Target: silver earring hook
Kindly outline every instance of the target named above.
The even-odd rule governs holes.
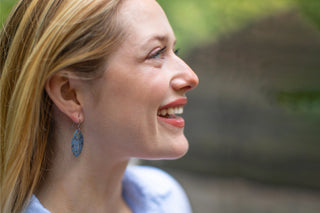
[[[80,129],[81,121],[80,119],[79,122],[77,125],[77,129]]]
[[[78,116],[78,123],[73,122],[72,127],[75,128],[80,129],[80,127],[82,123],[81,119],[80,118],[80,113]]]

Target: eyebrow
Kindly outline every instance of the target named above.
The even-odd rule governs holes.
[[[153,40],[158,40],[162,42],[167,42],[169,39],[167,35],[155,35],[151,37],[147,42],[149,42]]]
[[[169,41],[169,36],[167,35],[160,35],[156,34],[152,36],[151,35],[151,39],[150,37],[147,41],[143,43],[143,47],[149,46],[148,45],[149,43],[153,41],[159,41],[163,43],[165,43]],[[174,44],[173,42],[174,46],[176,44],[176,40],[174,37]]]

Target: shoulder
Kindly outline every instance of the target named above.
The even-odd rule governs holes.
[[[167,173],[160,169],[148,166],[129,166],[126,171],[123,180],[123,189],[124,197],[128,203],[135,212],[169,212],[186,213],[190,213],[191,211],[190,205],[187,197],[183,189],[177,181]]]
[[[49,211],[42,206],[42,205],[35,195],[34,194],[31,198],[27,207],[23,213],[50,213],[50,211]]]

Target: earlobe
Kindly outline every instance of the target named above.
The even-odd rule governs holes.
[[[82,109],[79,99],[78,101],[78,96],[77,91],[73,88],[72,88],[70,83],[70,79],[67,75],[63,75],[59,72],[52,76],[48,79],[45,85],[45,89],[48,95],[52,101],[60,111],[71,119],[74,123],[78,123],[80,118],[82,121]]]

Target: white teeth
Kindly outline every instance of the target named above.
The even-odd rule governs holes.
[[[174,114],[174,108],[168,108],[167,111],[169,115]]]
[[[174,110],[174,114],[182,114],[183,112],[183,107],[181,106],[179,107],[175,107]]]
[[[160,113],[163,117],[164,116],[167,114],[167,110],[166,109],[162,109]]]
[[[180,107],[175,107],[164,109],[158,111],[158,115],[164,116],[168,114],[170,115],[175,114],[182,114],[183,112],[183,106],[178,106]]]

